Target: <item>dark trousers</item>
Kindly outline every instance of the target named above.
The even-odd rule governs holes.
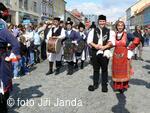
[[[41,44],[41,56],[42,60],[46,60],[47,59],[46,50],[46,43],[44,39]]]
[[[35,49],[34,47],[35,51],[35,62],[38,63],[40,62],[40,45],[35,45]]]
[[[100,71],[99,73],[101,67],[101,78],[102,80],[101,79],[102,83],[102,87],[103,87],[107,86],[108,78],[108,67],[109,59],[105,57],[104,58],[102,54],[96,55],[96,52],[94,52],[94,54],[92,56],[93,70],[93,85],[98,85],[99,83]]]
[[[56,61],[56,67],[57,69],[61,68],[62,64],[61,61]]]
[[[74,62],[72,61],[66,63],[68,63],[68,71],[71,71],[69,70],[73,71]]]
[[[7,100],[9,97],[9,92],[6,92],[3,96],[0,92],[0,113],[7,113],[8,109],[7,111]]]

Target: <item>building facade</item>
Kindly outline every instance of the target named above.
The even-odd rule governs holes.
[[[63,21],[65,18],[65,10],[66,2],[63,0],[0,0],[9,8],[10,14],[10,16],[7,22],[12,23],[17,25],[21,23],[26,24],[27,24],[31,23],[36,24],[42,21],[45,21],[51,18],[56,17],[56,16],[61,18]]]
[[[147,24],[148,24],[150,23],[145,22],[149,20],[149,16],[147,16],[149,13],[150,0],[140,0],[126,10],[126,14],[127,22],[126,21],[127,25],[127,29],[131,31],[131,30],[135,28],[136,25],[141,25],[139,26],[143,27]]]
[[[10,17],[8,21],[8,22],[18,25],[20,23],[25,23],[23,24],[32,23],[36,23],[40,21],[41,11],[41,9],[39,8],[41,5],[41,0],[36,1],[38,0],[2,0],[3,3],[9,8],[10,12]]]
[[[144,26],[148,26],[146,27],[150,28],[150,3],[145,9],[143,13],[144,19]]]
[[[78,25],[79,24],[81,20],[75,16],[70,12],[68,11],[64,11],[66,12],[65,15],[65,20],[66,22],[68,17],[72,19],[70,20],[73,21],[74,25]]]
[[[42,0],[41,7],[41,20],[44,21],[49,19],[53,17],[53,0]]]
[[[53,16],[56,17],[60,17],[62,21],[63,20],[65,19],[65,11],[66,7],[65,9],[66,6],[66,2],[63,0],[53,0]]]

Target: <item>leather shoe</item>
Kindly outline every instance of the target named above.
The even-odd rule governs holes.
[[[56,75],[58,75],[60,72],[60,68],[57,68],[55,74]]]
[[[90,85],[88,88],[89,91],[93,91],[98,88],[98,85]]]
[[[50,70],[45,74],[48,75],[49,75],[53,73],[53,72],[54,71]]]
[[[107,93],[108,91],[108,90],[107,86],[103,87],[105,86],[102,86],[102,92]]]

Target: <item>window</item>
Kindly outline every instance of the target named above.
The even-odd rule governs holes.
[[[28,10],[28,0],[24,0],[24,6],[25,10]]]
[[[10,5],[10,0],[4,0],[4,2],[6,5]]]
[[[19,8],[21,8],[22,10],[23,6],[23,0],[19,0]]]
[[[33,11],[36,12],[37,12],[37,2],[33,2]]]
[[[44,2],[42,5],[42,14],[45,15],[46,15],[46,4]]]

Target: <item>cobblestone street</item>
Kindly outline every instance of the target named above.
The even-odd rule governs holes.
[[[72,75],[66,75],[66,67],[64,66],[60,75],[52,75],[46,76],[45,74],[48,69],[48,61],[45,61],[40,64],[36,65],[30,75],[24,76],[17,80],[13,80],[14,88],[11,96],[15,101],[14,106],[9,108],[9,113],[150,113],[150,106],[149,108],[150,103],[149,98],[150,100],[150,58],[150,47],[144,47],[143,55],[144,61],[134,60],[132,62],[135,73],[130,82],[130,87],[126,93],[122,94],[116,94],[113,92],[111,78],[111,61],[109,64],[109,89],[108,93],[101,93],[101,85],[97,90],[93,92],[88,92],[88,87],[92,82],[92,66],[88,62],[83,70],[78,70]],[[67,100],[73,101],[71,103],[62,103]],[[57,100],[61,100],[59,106],[56,105]],[[40,106],[41,101],[44,102]]]

